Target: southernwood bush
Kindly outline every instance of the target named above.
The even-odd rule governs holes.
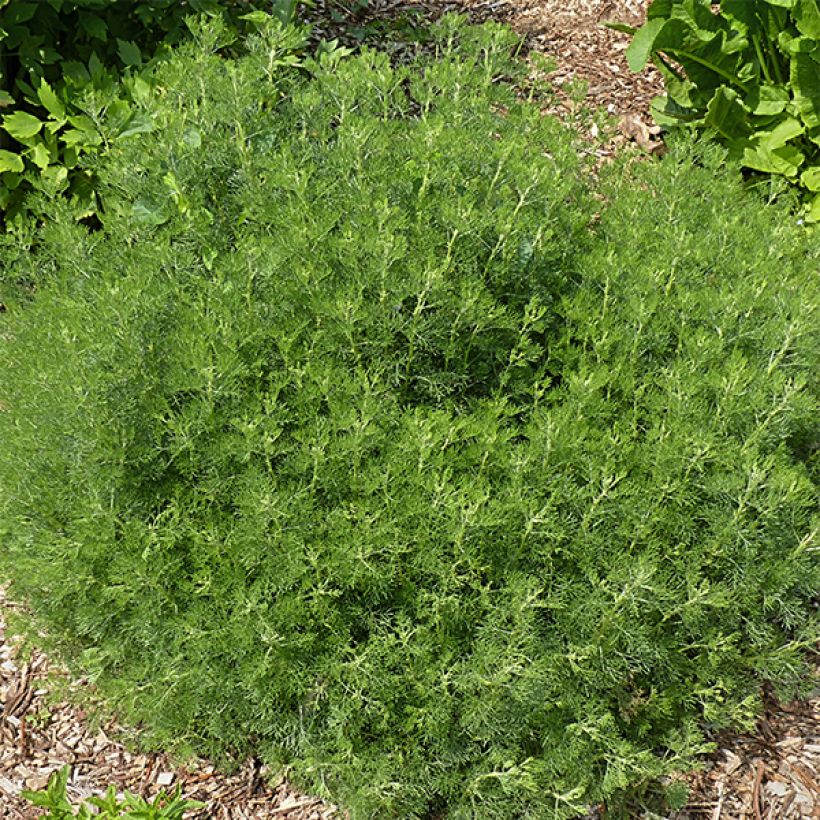
[[[354,817],[563,818],[693,762],[713,729],[752,718],[762,678],[792,690],[804,674],[800,651],[817,636],[810,601],[820,580],[814,560],[816,401],[818,240],[792,226],[785,211],[762,208],[716,153],[678,146],[665,161],[611,171],[602,204],[587,193],[572,136],[500,81],[517,73],[504,29],[469,30],[448,21],[439,31],[439,59],[396,69],[379,53],[287,66],[295,34],[271,30],[236,63],[218,58],[204,41],[158,71],[153,132],[115,146],[101,167],[103,227],[91,233],[57,200],[32,252],[7,247],[0,359],[3,568],[49,626],[153,737],[212,754],[256,753],[351,808]]]

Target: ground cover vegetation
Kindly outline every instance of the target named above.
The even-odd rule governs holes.
[[[124,816],[136,820],[182,820],[185,812],[203,808],[204,804],[182,798],[179,788],[169,795],[164,789],[151,801],[128,792],[119,796],[114,786],[109,786],[104,796],[87,798],[78,807],[69,801],[66,788],[71,772],[70,766],[65,766],[50,777],[46,788],[40,791],[24,791],[22,795],[34,805],[46,810],[39,820],[93,820],[115,820]]]
[[[105,148],[111,141],[128,138],[151,128],[150,123],[141,113],[139,103],[149,91],[139,75],[142,67],[167,53],[168,49],[188,37],[187,21],[194,15],[225,16],[237,32],[247,25],[242,20],[257,8],[250,0],[15,0],[0,0],[0,185],[0,219],[18,229],[31,216],[25,212],[26,193],[32,188],[59,191],[74,200],[90,215],[97,211],[94,177],[83,158]],[[275,8],[283,15],[291,14],[294,4],[283,0],[264,4],[267,9]]]
[[[801,187],[806,193],[805,217],[814,222],[820,221],[820,3],[816,0],[723,0],[717,4],[706,0],[653,0],[648,10],[646,24],[638,30],[621,24],[613,26],[635,35],[627,54],[632,70],[641,71],[650,58],[664,77],[666,95],[653,102],[653,113],[658,123],[665,126],[686,126],[711,132],[729,148],[731,154],[745,167],[756,172],[780,176]]]
[[[807,678],[801,652],[816,640],[817,513],[818,234],[799,229],[785,202],[763,207],[721,148],[674,139],[664,160],[615,164],[590,183],[573,133],[516,93],[515,37],[498,25],[472,29],[448,17],[433,30],[436,54],[398,68],[373,50],[348,58],[329,48],[297,61],[302,35],[296,29],[264,24],[235,60],[218,53],[222,35],[214,22],[152,74],[144,108],[153,130],[113,144],[95,163],[102,205],[96,230],[82,223],[68,198],[34,194],[43,222],[30,243],[4,238],[0,322],[0,567],[71,656],[154,742],[222,757],[254,753],[362,817],[570,818],[601,799],[613,806],[651,780],[691,766],[715,729],[752,720],[762,679],[789,693]]]

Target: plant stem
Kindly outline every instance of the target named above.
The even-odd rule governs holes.
[[[752,36],[752,40],[755,50],[760,68],[765,76],[766,81],[770,84],[772,83],[772,77],[767,66],[761,46],[759,34]]]
[[[680,49],[667,48],[663,49],[670,54],[677,57],[678,55],[698,63],[718,74],[745,92],[747,89],[738,77],[730,73],[713,63],[693,53]]]

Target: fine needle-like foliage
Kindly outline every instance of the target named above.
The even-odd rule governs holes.
[[[332,54],[292,66],[298,32],[272,27],[249,44],[249,55],[233,62],[214,54],[206,34],[157,73],[151,132],[114,146],[97,168],[104,210],[97,231],[76,223],[66,202],[43,203],[49,218],[30,249],[6,244],[0,324],[0,564],[44,621],[133,720],[141,720],[154,739],[214,754],[258,754],[271,765],[287,764],[302,785],[339,801],[356,818],[566,818],[692,763],[714,729],[751,720],[763,678],[791,692],[805,674],[800,651],[816,639],[816,520],[818,240],[746,193],[719,149],[696,150],[681,141],[662,162],[610,168],[595,199],[588,192],[572,134],[512,91],[514,38],[498,26],[477,30],[446,20],[438,30],[437,56],[400,69],[373,51],[347,60]]]

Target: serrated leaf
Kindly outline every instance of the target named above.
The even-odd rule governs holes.
[[[0,89],[0,108],[6,107],[10,105],[13,105],[15,101],[11,94],[4,90]]]
[[[105,78],[105,69],[96,52],[93,52],[89,60],[88,67],[91,80],[93,81],[95,85],[99,86]]]
[[[257,25],[263,25],[271,21],[271,15],[261,10],[257,10],[246,14],[241,15],[239,19],[247,21]]]
[[[108,27],[105,21],[99,15],[82,11],[79,14],[79,19],[80,25],[89,36],[104,42],[108,39]]]
[[[37,94],[40,101],[46,109],[55,119],[60,120],[64,119],[66,113],[65,108],[62,102],[57,96],[49,84],[43,79],[41,79]]]
[[[142,55],[138,46],[132,41],[127,41],[117,38],[118,50],[118,54],[123,63],[127,66],[139,66],[142,62]]]
[[[15,139],[22,141],[29,139],[34,136],[41,130],[43,123],[36,117],[26,112],[18,112],[20,111],[4,116],[3,121],[3,128]]]
[[[50,159],[50,153],[46,145],[42,142],[38,142],[27,152],[33,162],[40,170],[44,170],[49,165]]]
[[[6,150],[0,149],[0,173],[9,172],[21,173],[24,169],[24,163],[21,157],[17,154]]]
[[[63,78],[76,88],[81,88],[86,85],[91,81],[91,77],[86,66],[78,61],[67,61],[61,65]]]

